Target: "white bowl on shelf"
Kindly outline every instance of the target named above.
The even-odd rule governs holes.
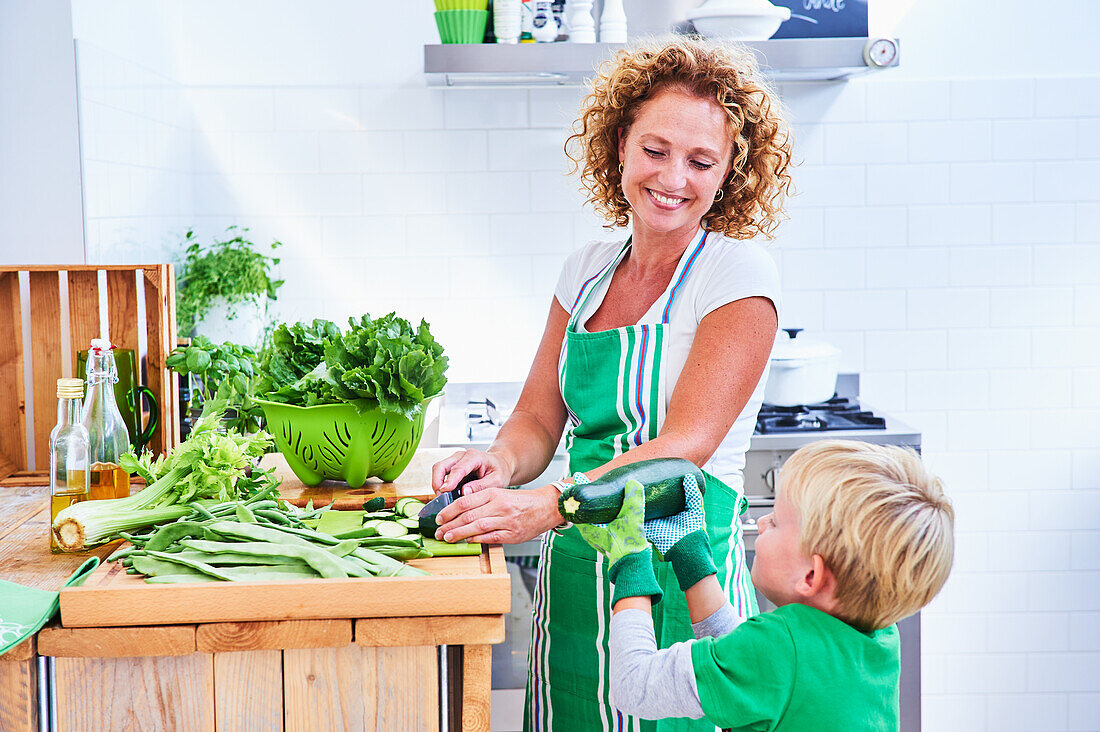
[[[688,13],[687,18],[693,22],[698,32],[705,37],[715,39],[745,41],[754,41],[767,40],[777,31],[781,23],[790,18],[791,12],[789,8],[776,6],[766,0],[709,0],[700,7]]]

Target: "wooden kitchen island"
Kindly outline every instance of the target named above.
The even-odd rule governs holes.
[[[442,729],[489,730],[490,645],[504,641],[504,617],[510,605],[510,585],[501,547],[493,545],[477,556],[428,558],[411,562],[432,574],[427,577],[153,586],[121,573],[118,564],[101,565],[81,587],[63,590],[61,616],[19,647],[0,657],[0,730],[38,730],[40,689],[55,699],[57,728],[68,732],[124,729],[161,730],[438,730]],[[48,513],[46,487],[0,485],[0,579],[55,591],[88,555],[51,555],[47,540]],[[199,587],[217,591],[214,601],[189,602],[187,590]],[[39,678],[39,657],[52,658],[53,680]],[[90,552],[104,559],[117,546],[117,542]]]

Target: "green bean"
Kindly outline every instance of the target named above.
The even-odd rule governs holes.
[[[353,540],[347,540],[333,546],[327,547],[323,549],[337,556],[342,557],[352,553],[359,546],[357,541]]]
[[[420,569],[412,567],[370,549],[360,547],[351,554],[364,561],[374,569],[374,573],[379,576],[422,576],[430,573]]]
[[[182,557],[178,554],[172,554],[156,551],[150,551],[149,555],[156,558],[177,563],[181,565],[201,572],[215,578],[229,581],[230,577],[211,565],[196,560],[192,560]],[[185,539],[184,542],[196,540]]]
[[[253,512],[258,518],[263,518],[269,521],[283,525],[291,525],[291,519],[281,512],[276,510],[258,509],[254,509]]]
[[[252,510],[243,503],[238,503],[235,509],[235,513],[236,517],[239,522],[253,524],[257,523],[256,517]]]
[[[374,551],[399,560],[406,561],[414,559],[427,558],[433,556],[431,552],[421,548],[407,547],[376,547]]]
[[[202,536],[206,528],[202,523],[183,521],[179,521],[161,526],[153,535],[145,545],[146,550],[162,551],[183,538]]]
[[[423,546],[421,540],[417,538],[407,537],[377,537],[366,537],[357,539],[361,546],[372,548],[382,547],[386,546],[393,547],[398,547],[419,548]]]
[[[141,551],[135,546],[120,546],[117,550],[108,557],[105,561],[110,562],[120,560],[136,552]]]
[[[262,556],[284,556],[300,558],[316,570],[324,578],[346,578],[348,573],[341,559],[322,549],[290,543],[254,542],[214,542],[191,539],[184,539],[181,544],[191,549],[216,553],[225,551],[246,554],[254,554]]]
[[[140,547],[144,545],[145,541],[144,537],[119,531],[119,536],[120,536],[135,546]]]
[[[376,528],[372,526],[349,531],[333,535],[339,539],[362,539],[377,536],[378,533]]]
[[[198,503],[193,503],[189,505],[191,505],[195,511],[205,518],[208,519],[212,519],[216,518],[207,508]]]
[[[263,501],[269,498],[273,493],[277,493],[278,489],[278,484],[271,484],[261,491],[247,500],[246,503],[251,504]]]
[[[174,561],[169,561],[150,556],[135,556],[134,561],[134,569],[143,574],[151,576],[166,574],[179,574],[204,575],[205,573]]]
[[[204,562],[213,566],[242,565],[263,565],[267,566],[280,565],[307,566],[302,560],[296,558],[283,556],[259,556],[252,554],[245,554],[226,551],[215,553],[197,551],[181,547],[179,555],[186,558]]]
[[[243,524],[232,522],[219,522],[211,525],[210,529],[227,536],[240,538],[252,541],[281,542],[290,543],[311,548],[319,548],[306,539],[284,531],[282,527],[254,524]]]

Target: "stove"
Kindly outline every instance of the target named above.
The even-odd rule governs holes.
[[[836,396],[825,402],[810,405],[788,406],[762,405],[757,418],[755,434],[770,434],[820,431],[885,429],[886,420],[870,411],[861,409],[859,403],[847,397]]]

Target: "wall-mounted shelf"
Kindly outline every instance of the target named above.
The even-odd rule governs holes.
[[[424,46],[424,70],[432,86],[508,86],[575,85],[592,76],[597,65],[611,56],[621,44],[578,44],[565,42],[536,44],[453,44]],[[839,38],[811,38],[807,39],[785,39],[743,43],[754,52],[765,72],[775,81],[828,81],[845,79],[874,70],[898,66],[899,44],[897,39]]]

